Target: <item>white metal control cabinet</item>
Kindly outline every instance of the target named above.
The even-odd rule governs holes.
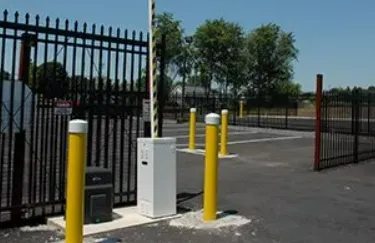
[[[176,185],[177,181],[176,176],[176,138],[138,138],[137,151],[137,177],[138,183],[137,188],[137,209],[139,214],[151,218],[159,218],[176,214]]]

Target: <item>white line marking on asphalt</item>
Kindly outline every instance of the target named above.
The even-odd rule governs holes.
[[[184,149],[176,149],[177,151],[182,152],[190,153],[195,154],[204,155],[205,151],[206,150],[200,149],[191,150],[187,148],[182,148]]]
[[[187,148],[182,148],[184,149],[177,149],[177,151],[182,152],[194,154],[201,155],[205,155],[205,150],[203,149],[199,149],[191,150]],[[222,155],[218,154],[218,158],[223,159],[227,159],[234,158],[238,157],[238,154],[234,154]]]
[[[188,131],[190,130],[189,127],[184,128],[180,127],[182,128],[163,128],[163,131]],[[203,130],[206,128],[204,127],[196,127],[196,130]]]
[[[189,130],[189,128],[182,128],[178,129],[174,128],[170,129],[169,127],[169,129],[163,128],[163,132],[185,132],[183,131],[188,132]],[[196,130],[203,130],[206,128],[202,127],[197,127]],[[143,129],[138,131],[140,131],[140,133],[143,133]],[[136,133],[136,131],[133,131],[133,133]]]
[[[246,132],[246,131],[244,132],[236,132],[228,133],[228,136],[233,135],[249,134],[259,133],[256,131],[252,131]],[[170,137],[179,138],[189,138],[189,135],[185,135],[181,136],[172,136]],[[196,137],[204,137],[207,135],[203,134],[196,134]]]
[[[292,136],[290,137],[281,137],[265,138],[257,139],[245,140],[233,141],[226,143],[229,145],[241,144],[250,143],[254,143],[272,141],[289,140],[303,138],[303,136]],[[177,146],[181,147],[185,147],[189,145],[187,144],[177,144]],[[196,146],[205,146],[205,144],[196,144]],[[219,144],[220,146],[220,143]]]

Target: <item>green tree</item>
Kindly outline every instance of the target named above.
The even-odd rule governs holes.
[[[284,102],[288,104],[292,103],[293,102],[297,102],[301,96],[302,92],[302,88],[300,84],[291,81],[287,81],[285,82],[280,82],[276,84],[276,87],[272,94],[273,97],[276,98],[275,102],[278,102],[277,99],[278,98]]]
[[[295,38],[293,33],[283,31],[280,26],[272,23],[260,26],[250,33],[247,38],[247,76],[250,82],[246,85],[254,93],[261,97],[268,95],[272,95],[272,92],[277,88],[279,84],[291,81],[294,74],[292,62],[296,60],[299,52],[295,45]]]
[[[2,75],[3,80],[9,80],[11,78],[11,74],[8,72],[4,70],[0,70],[0,78]]]
[[[184,36],[181,48],[181,52],[176,58],[177,73],[175,73],[183,78],[189,79],[190,75],[194,69],[196,56],[195,48],[194,50],[192,43],[193,39],[191,36]]]
[[[375,93],[375,87],[371,85],[371,86],[368,87],[368,92],[371,93]]]
[[[220,87],[221,92],[226,91],[229,86],[235,82],[238,82],[238,69],[243,69],[243,63],[240,65],[243,55],[242,51],[244,46],[244,39],[242,27],[238,24],[229,22],[222,18],[220,19],[208,20],[199,27],[198,27],[194,36],[194,45],[196,49],[197,57],[196,55],[198,65],[197,70],[204,76],[208,78],[203,83],[209,95],[213,82],[216,82]]]
[[[74,90],[81,91],[89,90],[90,88],[90,80],[86,77],[80,75],[76,75],[72,77],[69,77],[67,81],[68,83],[69,81],[69,87]]]
[[[35,89],[36,93],[43,94],[43,97],[50,98],[61,97],[65,96],[69,88],[70,84],[69,85],[68,75],[62,64],[58,62],[49,62],[41,64],[37,68],[35,65],[31,65],[31,68],[29,78],[29,86]],[[35,70],[36,78],[34,81],[34,71]]]
[[[148,82],[147,81],[146,77],[147,77],[146,73],[146,69],[142,69],[142,72],[141,77],[136,80],[136,82],[134,82],[134,90],[144,92],[148,91],[146,86]],[[174,86],[174,82],[168,75],[164,75],[164,87],[163,96],[167,99],[169,95]],[[160,86],[160,79],[161,81],[160,73],[157,77],[158,83]],[[128,90],[130,90],[130,83],[126,85],[128,86]],[[159,85],[158,89],[160,87]]]
[[[302,93],[302,88],[300,84],[294,82],[288,81],[286,82],[281,82],[277,83],[277,88],[276,86],[275,93],[291,96],[297,97],[301,95]]]
[[[246,68],[247,59],[246,55],[246,51],[244,48],[241,50],[237,50],[235,56],[232,56],[232,60],[228,59],[227,58],[226,65],[228,72],[226,77],[225,88],[225,94],[228,95],[228,88],[230,88],[231,94],[235,97],[237,97],[239,92],[243,86],[247,83]],[[243,47],[243,44],[239,46]]]
[[[220,58],[218,62],[218,66],[217,80],[221,87],[221,92],[227,95],[228,93],[228,88],[232,88],[234,93],[237,94],[239,88],[245,80],[244,72],[246,65],[246,52],[244,52],[245,45],[245,40],[243,30],[241,26],[235,23],[226,22],[224,30],[226,34],[221,38],[223,38],[222,45],[222,52]]]
[[[188,85],[191,85],[196,87],[201,85],[203,81],[201,80],[204,80],[204,77],[201,76],[204,76],[200,73],[194,73],[194,74],[188,77],[187,82]]]
[[[161,14],[157,15],[156,19],[157,23],[157,29],[155,35],[157,43],[158,48],[161,44],[162,34],[166,34],[166,47],[164,59],[166,64],[166,74],[174,79],[175,79],[179,72],[181,67],[181,56],[183,52],[182,47],[182,41],[183,31],[181,25],[181,20],[175,20],[173,14],[165,12]],[[160,54],[161,49],[157,48],[157,56],[160,57],[161,53]]]

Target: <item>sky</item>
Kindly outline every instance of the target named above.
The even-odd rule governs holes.
[[[172,12],[176,19],[182,20],[182,25],[188,35],[193,34],[196,28],[207,19],[221,18],[241,24],[247,33],[260,25],[272,22],[281,26],[285,31],[294,33],[299,54],[298,61],[294,63],[295,71],[294,81],[300,83],[304,91],[314,91],[316,74],[320,73],[324,74],[324,88],[355,86],[367,87],[375,84],[375,1],[371,0],[288,0],[284,1],[276,0],[193,0],[186,1],[170,0],[156,0],[156,8],[158,13],[165,12]],[[97,24],[117,28],[147,32],[148,26],[148,0],[109,0],[103,1],[95,0],[0,0],[0,10],[7,10],[12,13],[19,11],[21,15],[29,12],[32,16],[38,14],[43,18],[47,17],[74,20],[80,23]]]

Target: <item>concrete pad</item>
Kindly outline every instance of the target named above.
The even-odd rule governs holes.
[[[169,219],[177,218],[182,215],[178,214],[172,216],[153,219],[140,215],[137,211],[137,206],[129,207],[119,208],[113,209],[114,219],[113,221],[95,224],[90,224],[84,225],[83,232],[84,236],[111,231],[115,230],[143,225],[157,222]],[[61,229],[65,231],[66,224],[63,216],[58,217],[52,217],[47,220],[47,224],[52,225]]]
[[[233,154],[235,153],[232,154],[230,153],[226,155],[221,155],[219,152],[219,158],[222,159],[226,159],[237,158],[238,156],[238,154]]]
[[[205,150],[201,149],[198,149],[192,150],[188,148],[185,148],[181,149],[177,148],[176,150],[179,152],[183,152],[188,153],[200,155],[205,155]]]
[[[204,156],[205,154],[205,150],[203,149],[199,149],[191,150],[187,148],[183,148],[185,149],[177,149],[177,151],[182,152],[189,153],[193,154],[202,155]],[[224,155],[218,154],[218,157],[221,159],[225,159],[234,158],[238,157],[238,154],[230,154]]]
[[[217,219],[213,221],[203,221],[203,209],[195,212],[190,212],[177,219],[174,219],[169,222],[169,225],[174,227],[183,228],[193,229],[208,230],[224,228],[230,227],[233,231],[233,228],[240,227],[244,225],[252,222],[252,220],[245,217],[239,215],[235,215],[227,214],[221,211],[217,212]]]

